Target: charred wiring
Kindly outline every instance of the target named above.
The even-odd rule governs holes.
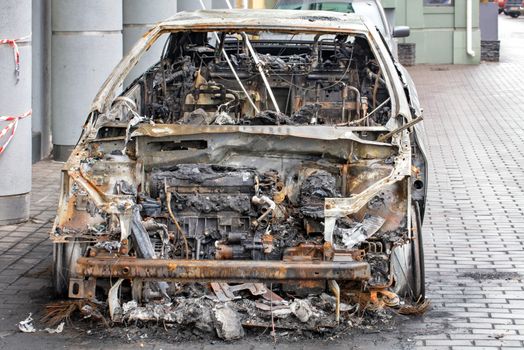
[[[382,104],[389,96],[384,76],[365,39],[358,36],[336,35],[317,35],[306,40],[263,39],[253,40],[253,45],[266,72],[270,86],[282,113],[277,114],[252,57],[249,53],[244,42],[234,35],[221,35],[222,45],[217,45],[207,33],[193,33],[183,32],[171,36],[168,43],[166,53],[161,61],[145,73],[137,82],[140,88],[139,114],[147,116],[157,123],[174,123],[200,125],[276,125],[280,124],[295,125],[331,125],[348,123],[362,119],[361,125],[384,125],[390,117],[390,105],[385,105],[367,118],[367,114]],[[237,83],[230,68],[221,55],[222,47],[226,51],[251,98],[261,112],[257,113],[249,103]]]

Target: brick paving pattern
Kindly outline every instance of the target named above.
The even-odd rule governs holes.
[[[433,305],[432,310],[420,319],[408,321],[390,334],[383,334],[377,337],[396,339],[389,348],[447,349],[524,349],[524,71],[524,19],[514,20],[501,16],[501,63],[483,63],[479,66],[418,66],[410,69],[418,88],[424,109],[431,169],[425,232],[427,291]],[[33,181],[31,221],[20,225],[0,226],[0,348],[61,347],[79,348],[93,346],[92,342],[67,333],[51,336],[43,334],[20,334],[15,325],[30,312],[38,312],[49,299],[49,285],[52,249],[48,239],[58,197],[60,164],[44,160],[33,167]],[[353,339],[349,342],[289,344],[283,348],[318,349],[353,346],[358,349],[385,348],[373,341],[363,343]],[[218,346],[210,344],[186,344],[185,349],[205,349]],[[150,348],[165,348],[170,344],[158,344],[151,338],[145,345]],[[218,348],[245,349],[246,344],[230,345],[223,344]],[[105,348],[103,341],[94,339],[96,346]],[[123,345],[118,348],[136,348],[137,344]],[[269,350],[273,344],[257,344]]]
[[[31,197],[31,218],[28,222],[18,225],[0,226],[0,349],[5,345],[5,339],[16,331],[16,323],[26,317],[30,311],[34,313],[40,310],[42,305],[49,300],[49,285],[52,251],[52,246],[49,240],[49,235],[57,208],[60,170],[63,164],[44,161],[33,166],[33,181]]]
[[[524,20],[513,21],[501,16],[500,27],[502,50],[500,63],[484,63],[479,66],[420,66],[410,69],[418,89],[425,112],[425,126],[428,138],[429,159],[431,166],[427,216],[425,223],[425,256],[428,297],[432,300],[433,308],[420,327],[428,332],[415,338],[420,349],[476,349],[524,348],[524,114]]]

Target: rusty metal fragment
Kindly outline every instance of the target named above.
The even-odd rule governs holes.
[[[232,286],[226,283],[220,283],[214,282],[209,284],[210,285],[218,299],[223,302],[230,301],[235,299],[239,299],[242,297],[234,293],[244,290],[248,290],[254,296],[263,295],[268,292],[264,284],[260,283],[245,283]]]
[[[140,259],[123,257],[118,259],[108,258],[100,258],[80,257],[77,262],[77,274],[84,276],[91,276],[99,278],[139,278],[178,281],[278,281],[315,280],[367,280],[370,276],[369,264],[363,262],[325,262],[307,263],[274,261],[214,260],[183,260]]]

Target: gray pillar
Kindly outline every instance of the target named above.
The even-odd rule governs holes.
[[[177,5],[178,11],[191,11],[200,10],[201,8],[200,1],[196,0],[177,0]],[[212,9],[212,1],[210,0],[205,0],[203,1],[206,7],[206,9]]]
[[[51,148],[50,109],[50,91],[51,87],[50,80],[50,58],[51,30],[51,22],[50,3],[47,1],[32,1],[32,60],[34,63],[32,67],[32,157],[33,163],[42,159],[49,155]]]
[[[52,0],[52,68],[51,72],[52,90],[52,125],[53,153],[54,159],[63,161],[67,159],[71,151],[78,140],[92,101],[101,85],[122,57],[122,0]]]
[[[31,185],[31,117],[19,121],[15,136],[7,148],[0,156],[0,169],[1,173],[0,186],[0,225],[13,224],[27,220],[29,216],[29,204]],[[31,108],[31,55],[31,41],[18,44],[20,53],[20,81],[16,83],[13,49],[8,45],[0,45],[0,115],[22,115]],[[31,0],[1,0],[0,5],[0,39],[11,39],[20,38],[31,34]],[[0,129],[8,125],[8,122],[1,122]],[[4,137],[0,141],[2,145],[8,138]]]
[[[135,0],[125,0],[123,4],[123,43],[124,55],[128,53],[138,39],[156,23],[175,15],[177,10],[176,1],[170,0],[157,0],[153,1]],[[126,78],[124,82],[124,86],[128,85],[152,65],[159,61],[167,35],[164,35],[155,43],[141,59]]]

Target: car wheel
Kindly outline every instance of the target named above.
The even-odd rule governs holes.
[[[392,252],[392,257],[391,266],[394,278],[394,286],[393,291],[404,298],[409,298],[415,302],[422,301],[425,297],[425,276],[423,248],[422,229],[422,220],[418,203],[415,203],[412,209],[412,226],[414,229],[412,233],[412,238],[409,243],[394,248]]]
[[[56,296],[60,298],[64,298],[68,297],[69,278],[76,276],[76,262],[79,257],[83,255],[86,245],[73,240],[72,242],[62,243],[54,243],[53,248],[53,273],[52,280],[53,290]]]
[[[498,12],[500,14],[504,12],[502,9],[499,9]]]
[[[512,13],[509,15],[513,18],[517,18],[521,15],[518,13]]]

